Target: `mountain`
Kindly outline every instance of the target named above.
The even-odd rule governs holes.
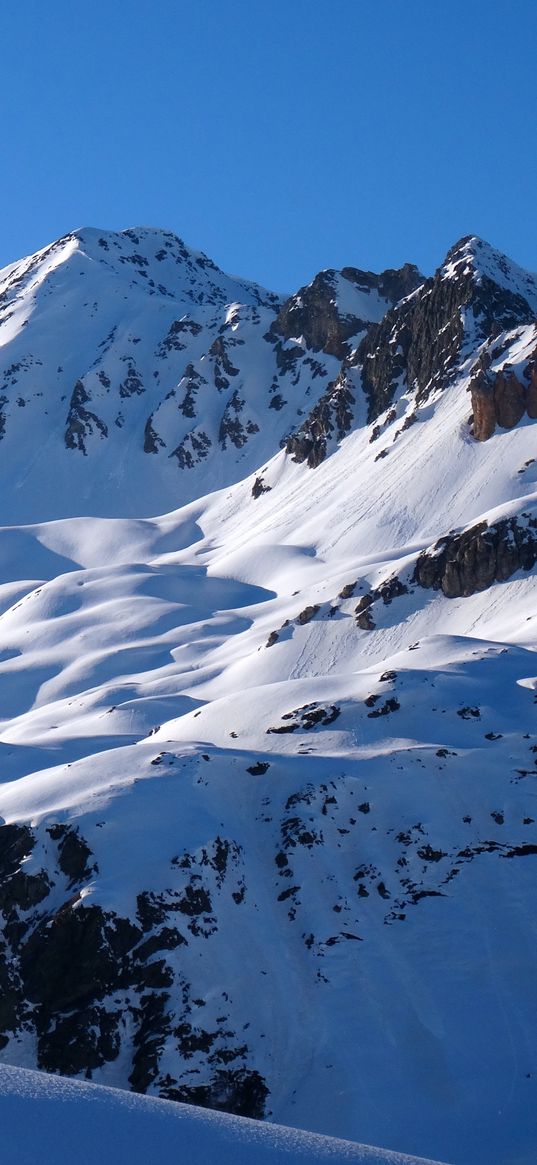
[[[143,229],[114,233],[85,228],[0,273],[0,343],[2,350],[0,397],[0,434],[2,438],[2,493],[10,495],[9,520],[24,522],[83,514],[147,516],[192,500],[211,487],[233,484],[271,457],[338,370],[344,354],[351,351],[351,338],[365,333],[371,321],[379,321],[397,296],[420,281],[414,268],[377,277],[351,269],[324,273],[289,302],[252,284],[226,276],[205,256],[192,251],[169,232]],[[297,305],[303,300],[311,331],[302,337],[303,315]]]
[[[81,230],[1,273],[2,526],[0,530],[0,759],[1,1061],[56,1073],[465,1165],[522,1165],[535,1157],[537,1065],[534,1035],[536,817],[537,281],[479,238],[462,239],[430,279],[409,264],[377,275],[354,268],[324,272],[289,298],[228,276],[167,232],[139,229],[121,233]]]

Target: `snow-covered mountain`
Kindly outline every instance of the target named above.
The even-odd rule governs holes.
[[[169,232],[144,229],[116,234],[86,228],[0,273],[0,433],[2,437],[2,494],[10,493],[9,521],[31,521],[83,514],[145,516],[173,508],[213,488],[237,482],[272,456],[336,374],[353,337],[363,334],[370,322],[380,320],[389,306],[420,280],[414,268],[386,274],[384,279],[351,269],[324,273],[290,302],[245,281],[226,276],[205,256],[192,251]]]
[[[1,1060],[32,1067],[465,1165],[522,1165],[534,1160],[537,1141],[536,928],[533,916],[536,861],[537,280],[477,238],[461,240],[432,279],[410,265],[378,275],[352,268],[325,272],[288,299],[227,275],[168,233],[143,229],[118,234],[83,229],[1,273],[2,527],[0,531],[0,758]]]

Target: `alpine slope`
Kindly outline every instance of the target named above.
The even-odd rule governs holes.
[[[1,584],[0,589],[0,1061],[82,1080],[459,1165],[530,1165],[537,1149],[536,942],[537,772],[537,279],[472,235],[455,244],[434,276],[425,278],[412,264],[376,275],[353,267],[323,272],[290,297],[226,275],[171,233],[143,228],[116,233],[84,228],[0,273]]]
[[[29,1070],[0,1065],[0,1111],[2,1119],[4,1153],[19,1165],[35,1165],[36,1160],[53,1161],[60,1165],[70,1165],[74,1156],[81,1165],[115,1165],[118,1160],[144,1165],[155,1159],[180,1165],[206,1165],[210,1162],[228,1165],[346,1165],[435,1165],[434,1162],[269,1124],[86,1083],[64,1079]]]

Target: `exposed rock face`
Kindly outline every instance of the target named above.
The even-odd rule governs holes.
[[[537,518],[523,515],[518,519],[513,517],[499,521],[495,526],[488,526],[485,521],[458,535],[453,535],[440,539],[432,549],[420,555],[416,564],[414,580],[420,586],[442,591],[447,598],[466,597],[486,589],[494,583],[507,580],[518,570],[531,570],[537,561]]]
[[[158,453],[159,448],[164,448],[165,444],[163,440],[155,430],[152,423],[153,419],[151,415],[146,422],[144,432],[144,452],[149,453]]]
[[[205,939],[218,928],[209,891],[198,869],[211,870],[218,889],[230,873],[234,902],[239,906],[246,892],[240,876],[232,876],[240,858],[240,847],[220,837],[202,852],[200,864],[188,853],[173,861],[181,874],[182,889],[158,894],[139,893],[134,920],[83,901],[83,889],[98,870],[88,845],[77,829],[64,824],[48,825],[39,841],[28,826],[8,825],[0,828],[0,923],[4,929],[0,944],[0,1051],[16,1033],[31,1032],[37,1043],[37,1066],[46,1071],[91,1078],[93,1071],[118,1058],[125,1035],[126,1016],[132,1031],[132,1068],[129,1079],[132,1089],[145,1092],[157,1081],[160,1096],[262,1119],[269,1090],[261,1074],[249,1063],[249,1047],[222,1023],[208,1031],[192,1020],[191,988],[169,957],[194,938]],[[176,1041],[177,1065],[184,1064],[185,1080],[160,1073],[160,1056],[167,1041]],[[54,881],[45,869],[26,875],[24,865],[38,844],[54,873]],[[190,1083],[189,1064],[196,1053],[206,1054],[206,1071],[196,1070],[196,1084]],[[170,925],[180,918],[182,926]]]
[[[484,369],[480,367],[473,378],[471,384],[471,396],[473,419],[472,424],[474,437],[480,441],[487,441],[495,431],[497,419],[495,405],[494,394]]]
[[[347,315],[338,310],[336,288],[337,273],[331,269],[319,273],[310,285],[303,288],[284,303],[270,330],[272,336],[283,336],[286,340],[296,337],[303,337],[308,347],[316,351],[322,350],[342,360],[350,351],[347,340],[369,326],[369,322],[354,315]],[[368,292],[374,291],[391,303],[395,303],[422,282],[422,277],[415,265],[407,264],[398,270],[389,270],[379,275],[349,267],[344,268],[341,272],[341,277],[358,290]]]
[[[291,435],[286,442],[286,451],[299,463],[306,461],[310,468],[315,468],[325,459],[332,437],[339,442],[350,430],[353,422],[355,398],[350,388],[345,366],[338,377],[321,397],[297,432]]]
[[[408,593],[408,587],[397,576],[392,575],[371,591],[363,595],[355,609],[356,623],[360,629],[369,631],[375,629],[374,614],[374,604],[382,601],[384,606],[390,605],[393,600]]]
[[[256,1071],[249,1071],[242,1069],[224,1069],[216,1072],[213,1083],[208,1086],[186,1086],[182,1088],[172,1088],[160,1094],[165,1098],[256,1119],[262,1119],[265,1114],[265,1104],[268,1094],[268,1090],[262,1076]]]
[[[75,385],[72,393],[65,431],[65,444],[67,448],[77,449],[86,455],[86,438],[97,430],[103,438],[108,436],[108,430],[106,424],[94,413],[88,410],[85,406],[91,399],[82,381],[78,380]]]
[[[494,386],[494,403],[497,420],[500,427],[507,429],[513,428],[521,419],[525,412],[526,406],[524,386],[520,384],[515,374],[510,371],[499,371]]]
[[[418,402],[426,399],[430,392],[445,385],[456,367],[467,329],[479,338],[488,338],[518,324],[533,322],[534,314],[528,302],[523,296],[498,285],[485,274],[478,278],[468,258],[466,247],[469,239],[463,239],[447,255],[445,264],[410,297],[388,312],[380,324],[372,326],[358,348],[358,358],[363,364],[363,384],[368,400],[368,422],[374,421],[392,403],[398,383],[415,388]]]
[[[471,395],[473,414],[473,436],[480,441],[486,441],[492,436],[497,424],[500,428],[509,429],[515,427],[526,414],[533,419],[537,418],[537,364],[532,361],[528,366],[525,374],[530,383],[526,387],[518,378],[513,370],[507,365],[494,374],[487,370],[487,361],[482,357],[473,373],[471,381]]]
[[[360,277],[358,281],[362,287],[365,281],[371,280],[370,286],[375,287],[383,297],[394,305],[412,293],[419,286],[423,283],[424,277],[414,264],[407,263],[398,269],[387,269],[378,276],[373,275],[369,272],[356,272]],[[354,271],[355,269],[344,268],[341,273],[347,277],[347,271]]]

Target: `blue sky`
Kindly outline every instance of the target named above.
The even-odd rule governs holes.
[[[114,228],[145,224],[170,228],[225,267],[278,289],[294,289],[324,266],[356,265],[377,270],[411,260],[429,273],[458,236],[479,233],[526,266],[537,270],[536,194],[537,190],[537,87],[535,81],[537,6],[534,0],[270,0],[74,0],[18,0],[0,11],[1,93],[0,266],[83,224]]]

